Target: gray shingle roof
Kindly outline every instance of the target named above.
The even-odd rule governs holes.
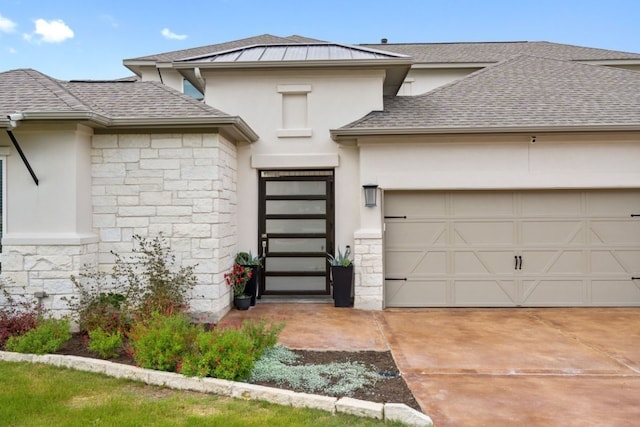
[[[129,61],[148,61],[169,62],[187,58],[208,55],[224,51],[253,45],[266,44],[286,44],[299,43],[320,42],[322,41],[295,35],[288,37],[281,37],[268,34],[264,34],[258,36],[222,43],[169,52],[154,54],[146,56],[128,59],[124,60],[125,63]]]
[[[640,72],[587,64],[526,56],[519,56],[476,72],[463,79],[418,96],[386,98],[384,111],[375,111],[337,131],[348,129],[355,131],[367,129],[398,129],[400,133],[416,130],[456,132],[470,129],[541,128],[632,126],[640,127]]]
[[[156,82],[126,81],[63,81],[57,80],[31,69],[19,69],[0,73],[0,117],[17,112],[61,113],[84,112],[92,112],[112,118],[125,118],[202,117],[227,117],[226,113],[204,104]]]
[[[586,61],[609,60],[640,60],[640,54],[546,42],[500,42],[478,43],[417,43],[397,44],[393,43],[381,44],[361,44],[364,46],[412,56],[417,63],[484,63],[499,62],[515,56],[523,55],[544,57],[563,60]]]
[[[61,120],[92,121],[100,126],[130,128],[150,128],[171,127],[175,128],[198,127],[209,127],[217,129],[226,136],[234,140],[251,142],[256,141],[258,137],[241,118],[229,115],[170,88],[158,82],[144,82],[132,79],[109,81],[59,81],[32,69],[19,69],[0,73],[0,127],[12,127],[6,116],[16,113],[22,113],[24,120]]]

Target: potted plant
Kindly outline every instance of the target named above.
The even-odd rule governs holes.
[[[251,269],[252,273],[250,280],[247,282],[244,293],[251,296],[251,306],[255,306],[258,295],[258,291],[260,280],[260,275],[262,264],[260,257],[254,257],[250,251],[248,252],[239,252],[236,256],[235,263]]]
[[[331,281],[333,288],[334,303],[335,307],[351,307],[351,296],[353,280],[353,265],[350,256],[350,246],[347,244],[344,254],[343,254],[338,247],[338,254],[335,256],[328,253],[327,256],[330,264],[331,276]]]
[[[235,263],[229,273],[225,273],[224,277],[227,284],[229,286],[233,289],[234,301],[235,307],[240,310],[247,310],[250,306],[251,296],[245,294],[245,288],[252,275],[252,270],[237,263]]]

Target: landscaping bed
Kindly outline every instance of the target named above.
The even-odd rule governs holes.
[[[317,365],[338,362],[360,362],[368,367],[374,367],[375,372],[380,373],[383,379],[378,380],[374,385],[357,390],[349,397],[381,403],[403,403],[412,408],[421,410],[413,395],[400,375],[390,352],[365,351],[357,352],[333,351],[315,351],[293,350],[299,357],[297,364]],[[72,355],[93,358],[100,358],[87,348],[87,336],[79,334],[74,334],[71,340],[65,343],[63,347],[55,353],[59,354]],[[133,358],[122,351],[117,358],[107,359],[113,362],[127,364],[135,366]],[[301,389],[296,389],[285,384],[277,384],[273,382],[256,382],[256,384],[302,392],[307,392]]]

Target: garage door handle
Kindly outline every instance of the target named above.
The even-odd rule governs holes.
[[[631,280],[640,280],[640,277],[632,277]]]
[[[519,262],[519,270],[522,270],[522,256],[518,256]]]
[[[640,217],[640,214],[632,214],[629,216],[634,217]]]
[[[522,257],[517,255],[515,257],[514,255],[515,263],[515,270],[521,270],[522,268]]]
[[[407,281],[407,278],[385,278],[385,280],[392,281]]]

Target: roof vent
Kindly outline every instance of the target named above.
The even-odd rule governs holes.
[[[388,39],[386,38],[382,38],[381,40],[381,44],[386,44],[388,43]]]

